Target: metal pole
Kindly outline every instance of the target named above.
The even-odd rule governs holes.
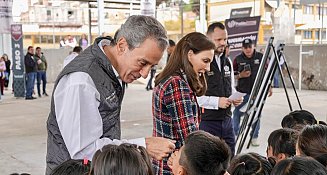
[[[88,45],[91,45],[92,43],[92,32],[91,19],[92,15],[91,14],[90,2],[88,2],[88,18],[89,30],[88,41]]]
[[[323,29],[324,23],[324,3],[322,3],[321,13],[322,17],[322,24],[320,34],[320,40],[322,45],[323,43],[323,38],[322,33],[323,35],[323,31],[324,27]]]
[[[299,63],[299,80],[298,78],[299,83],[298,88],[299,86],[299,91],[301,91],[302,76],[302,40],[300,43],[300,48]]]
[[[184,28],[183,13],[183,0],[180,0],[179,6],[180,4],[180,9],[181,23],[181,37],[183,37],[183,31],[184,33],[183,28]]]
[[[0,37],[1,35],[0,39],[1,37],[2,49],[1,47],[2,50],[0,51],[4,53],[5,52],[4,49],[4,44],[5,46],[4,39],[4,34],[1,34]]]
[[[52,12],[51,14],[52,18],[53,32],[53,48],[55,48],[55,30],[54,32],[55,27],[54,23],[55,21],[54,20],[54,16]],[[54,11],[54,9],[52,8],[53,13]],[[60,41],[59,40],[59,42],[60,42]]]
[[[293,27],[296,27],[295,23],[296,25],[296,20],[295,22],[296,18],[296,0],[294,0],[294,5],[293,3],[294,7],[294,24],[295,26]],[[280,0],[278,0],[278,1],[279,1]]]
[[[255,12],[255,4],[256,0],[254,0],[254,8],[253,13],[254,11],[254,17],[256,13]]]
[[[100,37],[103,33],[104,29],[104,0],[97,0],[98,4],[97,2],[98,6],[98,34]]]
[[[204,33],[205,33],[205,29],[206,27],[205,22],[206,18],[205,13],[206,15],[205,0],[200,0],[200,21],[201,31],[199,32]]]

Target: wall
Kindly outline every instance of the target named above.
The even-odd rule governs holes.
[[[303,59],[302,66],[303,64],[302,73],[302,89],[321,90],[327,90],[327,73],[326,69],[327,65],[327,53],[326,51],[327,45],[303,45],[303,51],[305,52],[313,49],[313,56],[303,55]],[[70,49],[51,49],[45,50],[44,48],[43,52],[47,59],[49,67],[47,73],[48,78],[48,82],[54,82],[57,76],[62,69],[63,60],[69,53]],[[295,83],[296,88],[298,88],[299,62],[299,55],[300,45],[287,45],[284,50],[285,56],[292,76]],[[159,67],[163,67],[165,63],[165,59],[162,59],[159,63]],[[286,83],[289,88],[291,85],[288,77],[286,77]],[[258,50],[266,46],[258,46]],[[283,75],[287,75],[285,71]]]
[[[50,84],[51,83],[55,82],[56,79],[61,70],[62,70],[63,64],[64,59],[68,56],[70,51],[72,51],[72,49],[43,49],[42,51],[44,54],[47,60],[48,65],[47,76],[47,80]]]
[[[303,45],[302,51],[305,52],[313,50],[313,56],[305,55],[302,56],[302,89],[317,90],[327,90],[327,73],[326,69],[327,65],[327,54],[326,50],[327,46],[326,44],[324,45]],[[284,51],[286,59],[290,72],[295,83],[295,87],[298,88],[299,70],[299,59],[300,45],[289,45],[285,47]],[[288,87],[292,87],[288,76],[285,69],[283,73],[286,77],[286,83]],[[258,50],[265,46],[258,46]],[[281,85],[281,80],[280,83]]]
[[[72,51],[72,49],[42,49],[42,51],[44,54],[47,60],[48,64],[47,77],[47,81],[50,83],[54,83],[57,77],[62,69],[63,65],[63,60],[68,56],[70,51]],[[166,60],[167,54],[166,51],[163,56],[163,57],[158,64],[158,67],[161,68],[166,64]],[[26,51],[23,52],[26,53]]]

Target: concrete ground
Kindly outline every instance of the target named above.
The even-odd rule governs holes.
[[[29,101],[14,98],[10,91],[6,91],[0,103],[0,173],[6,175],[14,172],[21,173],[25,172],[35,175],[39,175],[44,174],[45,170],[46,136],[47,138],[46,125],[46,121],[48,116],[50,104],[50,97],[44,97]],[[131,138],[151,136],[152,130],[151,105],[151,91],[146,91],[144,84],[129,84],[123,103],[121,118],[122,132],[123,138]],[[260,143],[260,147],[252,147],[248,150],[245,149],[243,152],[253,151],[265,155],[267,143],[267,138],[271,131],[280,127],[281,118],[290,111],[287,103],[285,94],[283,89],[274,89],[274,95],[268,99],[263,111],[263,115],[259,139]],[[301,91],[299,94],[303,109],[309,110],[320,120],[326,121],[327,114],[326,110],[327,104],[327,91]],[[289,90],[294,109],[300,109],[296,104],[296,100],[293,92]],[[48,89],[50,93],[54,84],[49,84]]]

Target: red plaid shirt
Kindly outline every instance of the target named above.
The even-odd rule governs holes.
[[[152,103],[153,119],[153,136],[158,137],[162,137],[167,138],[172,140],[176,140],[176,149],[179,149],[185,143],[185,139],[190,133],[199,129],[200,119],[200,114],[199,107],[197,103],[195,94],[194,94],[189,85],[188,82],[179,76],[172,76],[165,80],[161,82],[154,88],[153,93]],[[162,161],[158,161],[154,160],[153,163],[155,174],[159,174],[168,175],[172,174],[171,170],[167,165],[167,158]]]

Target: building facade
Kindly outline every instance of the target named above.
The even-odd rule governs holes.
[[[43,48],[60,48],[60,40],[64,38],[65,36],[70,35],[78,41],[83,33],[88,36],[91,33],[89,40],[93,41],[98,35],[98,17],[97,2],[89,3],[85,1],[78,2],[66,1],[62,0],[56,1],[40,0],[32,2],[29,0],[28,11],[21,14],[20,21],[15,21],[23,24],[24,40],[24,46],[31,45],[40,46]],[[114,0],[112,1],[106,1],[104,9],[104,32],[100,35],[114,35],[115,32],[126,19],[131,15],[140,14],[140,0]]]
[[[278,32],[278,24],[286,21],[288,26],[292,25],[293,29],[292,28],[286,33],[293,36],[292,43],[298,44],[302,42],[307,43],[322,43],[326,42],[327,13],[327,4],[322,5],[316,4],[302,4],[298,1],[290,0],[217,0],[208,0],[208,22],[221,21],[222,22],[230,17],[230,10],[247,7],[252,7],[251,16],[261,16],[261,22],[258,39],[258,44],[265,44],[269,37],[274,35],[274,31]],[[289,20],[285,20],[285,14],[287,14]]]

